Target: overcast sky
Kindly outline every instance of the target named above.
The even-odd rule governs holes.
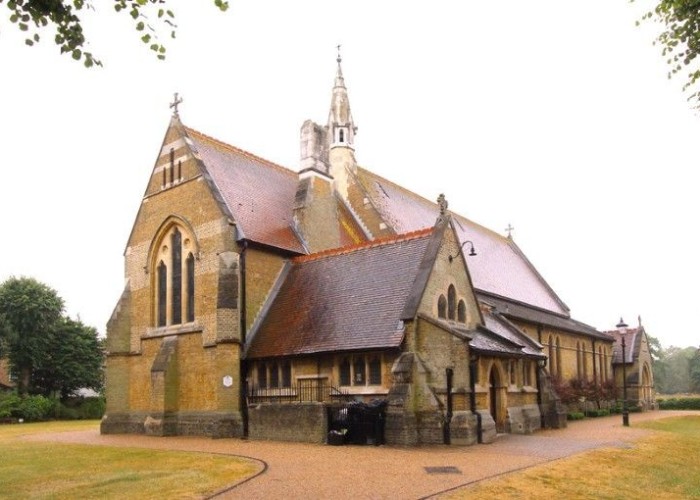
[[[651,45],[655,26],[634,27],[647,3],[622,0],[462,2],[430,1],[232,0],[230,11],[221,15],[209,0],[168,1],[178,16],[178,38],[168,42],[168,60],[160,62],[141,44],[127,16],[114,14],[106,4],[85,22],[91,50],[105,61],[105,68],[88,70],[58,52],[47,32],[44,43],[29,49],[8,22],[5,5],[0,5],[0,133],[3,155],[0,188],[0,282],[13,275],[34,277],[53,287],[65,299],[67,312],[102,331],[124,287],[123,251],[171,114],[168,105],[176,91],[185,99],[179,110],[184,124],[295,170],[299,167],[299,127],[307,117],[325,124],[335,69],[336,45],[342,43],[343,69],[357,126],[356,155],[360,164],[432,200],[444,191],[451,209],[502,234],[511,223],[515,241],[570,308],[573,317],[603,330],[613,328],[621,316],[632,326],[640,314],[647,331],[667,345],[700,345],[698,327],[686,318],[697,310],[700,273],[696,219],[698,207],[696,166],[700,119],[681,94],[681,81],[669,81],[659,49]]]

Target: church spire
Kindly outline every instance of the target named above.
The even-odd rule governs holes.
[[[345,85],[342,69],[342,59],[340,51],[341,45],[338,45],[337,66],[336,74],[328,120],[328,127],[330,148],[341,147],[354,149],[354,138],[357,128],[354,124],[350,108],[347,89]]]

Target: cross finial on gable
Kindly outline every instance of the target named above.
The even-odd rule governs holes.
[[[441,193],[438,197],[437,201],[440,211],[440,215],[443,216],[447,213],[448,203],[446,199],[444,194]]]
[[[176,91],[174,94],[173,102],[169,104],[171,105],[170,106],[173,110],[173,116],[179,118],[179,114],[178,105],[182,103],[183,99],[179,97],[179,95]]]
[[[507,228],[505,230],[507,233],[507,237],[510,239],[512,239],[512,232],[515,228],[509,223]]]
[[[341,55],[341,44],[338,44],[337,47],[337,62],[340,63],[341,63],[342,60]]]

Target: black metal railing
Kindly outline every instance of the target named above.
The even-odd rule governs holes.
[[[279,404],[288,403],[311,402],[329,402],[348,401],[352,399],[351,395],[327,383],[327,380],[317,379],[299,379],[292,387],[278,387],[280,388],[250,386],[247,392],[248,404],[269,403],[275,403]]]

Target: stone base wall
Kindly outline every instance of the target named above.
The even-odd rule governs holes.
[[[536,430],[540,429],[542,424],[541,414],[538,405],[525,405],[521,406],[508,408],[507,428],[507,432],[514,434],[531,434]]]
[[[322,403],[300,403],[298,404],[261,404],[248,407],[248,427],[250,439],[322,443],[326,442],[328,430],[328,420],[326,406]]]
[[[143,434],[153,436],[169,436],[180,435],[205,436],[214,438],[243,437],[243,427],[241,415],[237,413],[191,412],[176,413],[156,415],[143,413],[130,413],[108,414],[103,417],[101,424],[101,434]]]
[[[402,408],[389,406],[386,414],[385,429],[385,438],[386,444],[404,446],[414,446],[418,444],[418,439],[417,424],[415,415],[405,412]]]
[[[485,444],[496,442],[495,441],[497,437],[496,423],[488,410],[477,410],[477,411],[481,417],[481,442]]]
[[[470,411],[457,411],[454,414],[450,423],[450,441],[452,445],[472,445],[478,442],[477,425],[477,416]]]

